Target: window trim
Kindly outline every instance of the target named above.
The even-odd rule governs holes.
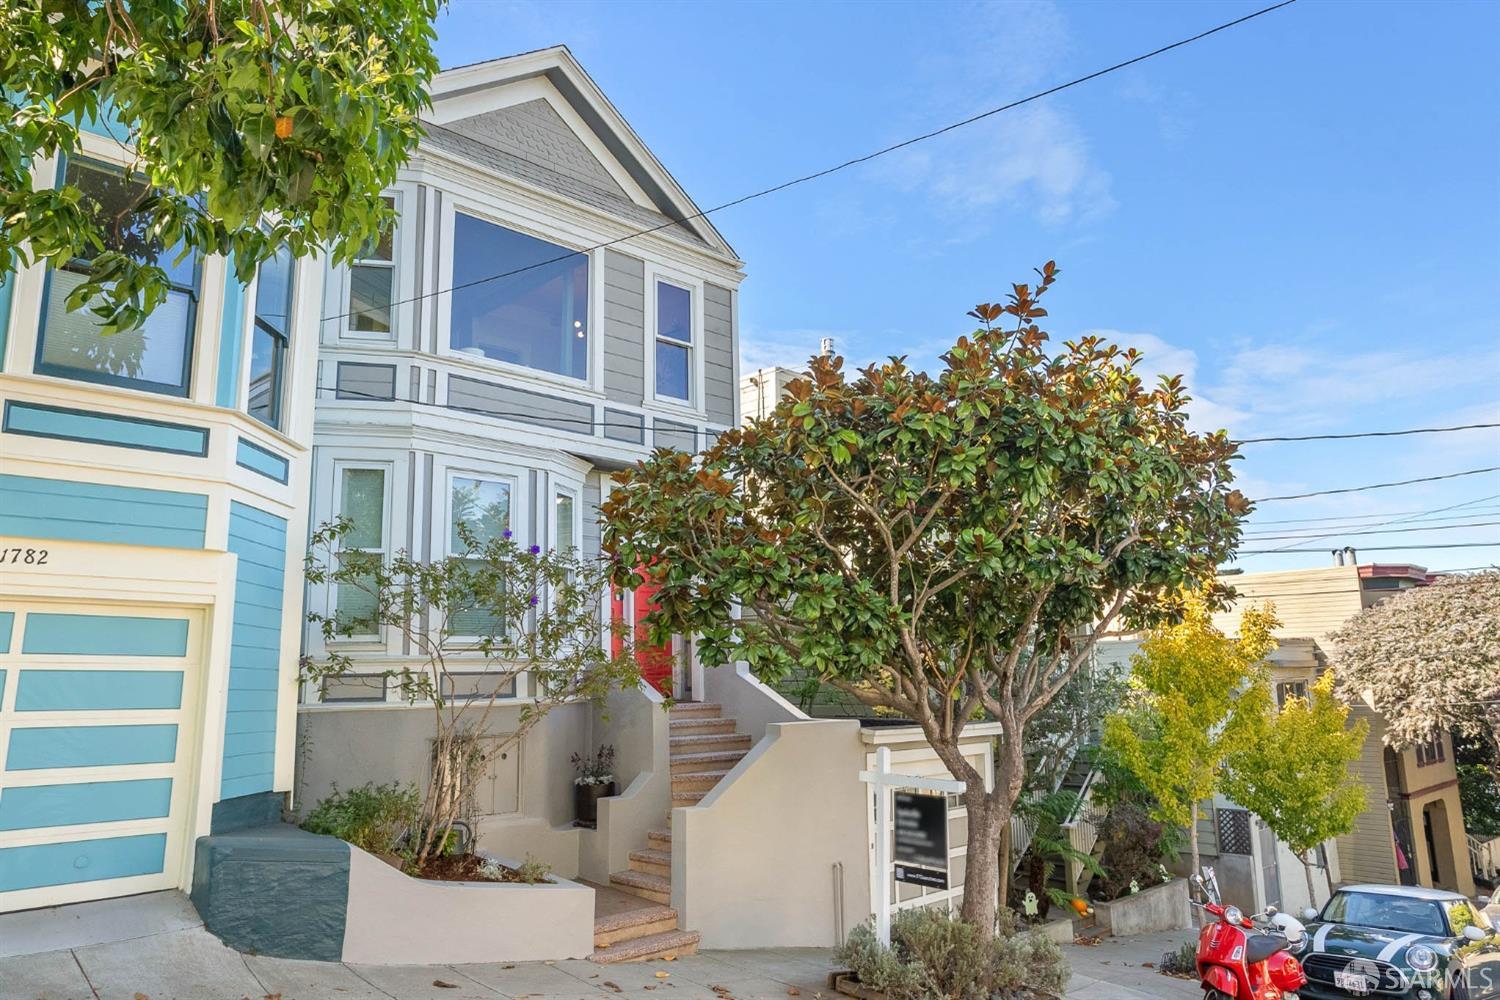
[[[204,255],[195,249],[192,287],[184,288],[169,282],[169,291],[186,293],[188,300],[188,315],[186,319],[182,370],[183,380],[181,386],[48,363],[43,360],[46,341],[46,324],[55,270],[86,273],[76,266],[80,258],[75,258],[58,267],[48,266],[43,268],[39,311],[37,316],[33,371],[37,375],[125,388],[183,399],[191,398],[194,380],[194,360],[202,311]],[[128,166],[85,154],[72,159],[96,169],[123,177],[133,174]],[[59,154],[53,187],[60,188],[65,184],[69,157]]]
[[[394,463],[357,460],[334,460],[332,511],[335,520],[343,514],[343,482],[346,471],[378,471],[382,473],[381,534],[382,545],[378,549],[359,547],[353,550],[368,552],[379,552],[387,559],[390,555],[391,518],[393,497],[392,481],[394,474]],[[384,626],[378,626],[376,631],[334,637],[330,645],[369,645],[384,642]],[[337,583],[327,587],[327,612],[331,617],[338,614]]]
[[[373,343],[393,343],[398,340],[400,331],[399,303],[402,298],[401,282],[404,276],[401,264],[405,223],[402,205],[403,199],[401,190],[383,192],[382,197],[391,201],[395,217],[391,232],[391,261],[384,261],[356,258],[341,268],[340,299],[341,312],[339,334],[341,339]],[[352,275],[354,266],[373,266],[388,267],[391,277],[390,330],[384,333],[360,330],[353,327],[354,311],[352,307]]]
[[[518,510],[523,474],[522,470],[494,472],[457,467],[450,467],[445,471],[444,480],[445,486],[442,525],[443,536],[441,550],[445,559],[464,559],[464,554],[453,551],[454,509],[454,484],[456,479],[466,479],[484,483],[503,483],[509,488],[509,523],[507,527],[512,533],[512,540],[520,544],[525,544],[518,526],[521,520]],[[462,647],[476,644],[482,636],[451,633],[446,637],[448,642]]]
[[[440,356],[485,371],[502,373],[552,388],[563,387],[575,394],[582,392],[602,399],[603,338],[603,260],[599,253],[580,240],[542,231],[521,219],[508,216],[502,218],[498,210],[451,191],[445,199],[438,240],[442,250],[441,271],[438,277],[442,288],[451,288],[454,283],[452,269],[456,254],[456,217],[461,214],[485,223],[523,235],[581,255],[587,260],[587,328],[589,332],[584,377],[579,377],[463,352],[453,347],[453,294],[443,294],[438,309],[438,352]]]
[[[573,551],[580,555],[582,551],[582,505],[581,490],[571,485],[566,485],[554,482],[551,486],[550,493],[553,512],[550,518],[548,547],[555,551],[559,549],[558,534],[560,519],[557,513],[558,500],[564,496],[571,500],[573,507],[572,525],[573,537]]]
[[[280,360],[274,393],[273,422],[264,422],[250,413],[251,381],[255,337],[259,327],[256,303],[260,290],[261,267],[257,269],[255,280],[248,299],[247,333],[244,353],[242,396],[238,408],[253,420],[281,434],[287,433],[287,401],[292,363],[292,332],[296,325],[297,311],[300,305],[299,277],[302,270],[296,257],[289,256],[287,316],[287,329],[284,334],[271,333],[271,337],[280,339]]]
[[[701,423],[707,419],[704,395],[705,358],[704,339],[704,281],[648,262],[645,267],[644,344],[645,403],[652,408],[696,419]],[[658,333],[658,286],[661,282],[690,292],[693,343],[688,344],[668,338],[661,338]],[[659,340],[689,348],[689,396],[687,400],[659,393],[656,369],[656,345]]]

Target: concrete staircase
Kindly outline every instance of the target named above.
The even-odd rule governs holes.
[[[595,917],[595,963],[610,963],[694,954],[700,935],[695,931],[679,930],[677,911],[671,907],[672,839],[670,809],[666,827],[650,831],[645,845],[629,854],[629,870],[611,873],[609,889],[645,900],[641,906]],[[670,709],[671,806],[676,807],[697,804],[751,748],[751,737],[737,732],[735,719],[722,717],[722,706],[706,703],[680,703]]]

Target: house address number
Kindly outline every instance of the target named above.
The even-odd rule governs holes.
[[[48,564],[49,549],[13,547],[11,548],[0,548],[0,565],[21,566],[40,566]]]

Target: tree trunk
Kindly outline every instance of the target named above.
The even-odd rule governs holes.
[[[1329,892],[1330,900],[1335,892],[1335,888],[1331,871],[1331,864],[1324,866],[1325,877]]]
[[[996,927],[1001,869],[999,851],[1002,829],[1009,821],[1010,806],[1000,804],[998,795],[993,796],[985,791],[982,778],[967,782],[968,790],[965,797],[968,811],[967,864],[961,913],[962,920],[974,924],[983,939],[988,940],[993,936]]]
[[[1309,906],[1314,908],[1318,906],[1312,870],[1313,866],[1313,850],[1308,850],[1301,855],[1309,894]]]
[[[1009,882],[1013,873],[1011,824],[1008,818],[1000,830],[998,855],[999,865],[997,898],[999,907],[1003,908],[1008,906],[1009,892]]]
[[[1189,831],[1191,866],[1190,877],[1201,874],[1201,864],[1199,844],[1198,819],[1198,803],[1195,799],[1190,806],[1190,818]],[[1195,909],[1200,925],[1204,922],[1204,911]],[[1192,883],[1190,881],[1189,885],[1190,891]]]

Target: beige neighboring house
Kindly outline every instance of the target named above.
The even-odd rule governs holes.
[[[1368,804],[1351,834],[1337,839],[1337,865],[1342,881],[1392,883],[1437,887],[1472,895],[1474,887],[1450,733],[1440,733],[1427,743],[1396,749],[1384,745],[1385,720],[1366,704],[1355,704],[1353,715],[1370,723],[1370,736],[1356,771],[1369,790]],[[1242,607],[1272,601],[1282,622],[1277,636],[1282,640],[1274,675],[1278,697],[1305,690],[1305,685],[1338,659],[1328,637],[1358,612],[1402,591],[1427,584],[1431,578],[1424,568],[1405,564],[1352,564],[1322,568],[1224,577],[1240,594],[1235,608],[1218,617],[1218,625],[1227,630],[1235,628]]]
[[[806,371],[783,366],[768,366],[742,375],[739,385],[742,422],[752,419],[762,419],[769,415],[784,394],[787,386],[796,379],[806,376]]]

